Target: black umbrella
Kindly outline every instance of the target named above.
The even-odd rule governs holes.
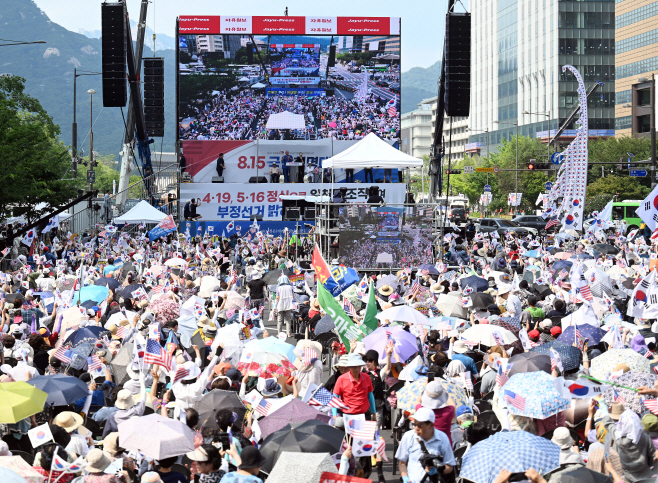
[[[628,278],[622,282],[622,286],[630,290],[633,290],[635,287],[634,280],[630,278]]]
[[[545,298],[552,294],[553,294],[553,292],[548,285],[538,284],[537,285],[536,283],[532,285],[532,290],[534,291],[543,298]]]
[[[129,262],[124,264],[121,268],[122,274],[122,276],[126,276],[128,272],[130,272],[137,273],[138,271],[134,264],[131,262]]]
[[[552,247],[549,251],[549,254],[553,255],[561,251],[560,249],[556,247]]]
[[[264,440],[260,449],[261,453],[267,460],[261,470],[268,474],[272,471],[280,454],[285,451],[300,453],[324,453],[335,454],[340,450],[345,432],[317,420],[309,420],[293,428],[290,424],[270,435]]]
[[[111,290],[114,292],[120,285],[119,281],[111,277],[104,277],[97,279],[94,283],[94,285],[101,286],[106,286]]]
[[[551,363],[550,356],[543,354],[539,354],[535,352],[526,352],[512,356],[508,361],[513,364],[513,366],[509,373],[509,377],[518,373],[525,373],[543,371],[550,374],[551,372]]]
[[[486,310],[489,305],[496,304],[493,298],[490,294],[479,292],[475,292],[470,295],[473,304],[473,308]]]
[[[554,474],[551,478],[551,480],[559,483],[613,483],[613,479],[609,476],[579,465],[575,465],[566,470]],[[652,478],[639,481],[652,481],[655,479]]]
[[[489,410],[490,411],[485,411],[481,413],[477,416],[477,421],[483,423],[487,429],[494,433],[502,430],[502,426],[497,416],[493,411]]]
[[[145,291],[143,284],[138,284],[134,283],[136,284],[131,284],[127,286],[120,291],[119,295],[125,299],[132,299],[136,298],[132,295],[132,292],[136,291],[139,287],[140,288],[144,289],[144,293],[146,293],[146,289]]]
[[[320,334],[332,331],[335,327],[334,322],[330,315],[327,314],[320,319],[315,326],[314,331],[316,336]]]
[[[592,249],[608,255],[614,255],[618,254],[620,250],[616,247],[609,244],[600,243],[592,245]]]
[[[5,301],[8,303],[13,303],[17,300],[25,301],[24,300],[23,294],[17,293],[6,294]]]
[[[199,422],[196,429],[201,427],[213,429],[217,428],[215,416],[216,411],[220,409],[229,409],[238,414],[238,420],[241,421],[247,411],[236,392],[217,389],[214,389],[204,395],[194,403],[194,408],[199,412]]]
[[[289,277],[294,274],[290,270],[286,269],[276,269],[267,273],[262,279],[264,281],[269,285],[276,284],[279,277],[283,274]]]
[[[79,378],[63,374],[53,374],[55,375],[40,376],[32,377],[27,383],[47,393],[46,406],[65,406],[71,404],[80,399],[86,397],[89,393],[87,385]]]
[[[489,287],[488,281],[483,278],[479,277],[473,275],[468,277],[462,278],[459,283],[463,289],[467,287],[471,287],[475,292],[482,292],[486,291]]]

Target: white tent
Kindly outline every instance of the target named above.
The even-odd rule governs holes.
[[[423,163],[422,160],[406,154],[390,145],[378,137],[374,133],[370,133],[363,139],[349,148],[332,157],[322,161],[322,168],[386,168],[399,169],[415,167],[421,167]]]
[[[156,224],[161,222],[167,215],[153,207],[146,201],[142,200],[130,210],[119,217],[114,219],[114,223],[121,225],[127,223],[149,223]]]
[[[267,85],[259,82],[257,83],[252,85],[251,88],[258,89],[264,88],[268,86]]]
[[[266,129],[304,129],[305,125],[304,116],[300,114],[294,114],[288,111],[275,114],[272,114],[269,118],[266,125]]]

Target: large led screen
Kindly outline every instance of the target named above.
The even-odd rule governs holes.
[[[433,263],[431,243],[432,237],[432,208],[423,206],[405,207],[355,205],[339,208],[340,235],[339,240],[339,255],[343,257],[342,262],[347,266],[364,269],[375,268],[397,268],[416,267],[421,264]]]
[[[389,141],[400,140],[400,36],[396,35],[379,35],[381,31],[391,33],[392,29],[376,31],[371,35],[327,35],[321,26],[313,28],[306,17],[307,29],[301,28],[305,35],[216,33],[211,30],[227,32],[227,28],[209,22],[203,34],[197,33],[200,29],[185,28],[181,19],[178,40],[178,108],[179,138],[184,141],[201,140],[228,141],[260,140],[307,141],[323,139],[357,140],[372,132]],[[339,30],[350,31],[351,24],[346,20],[343,28],[338,18]],[[249,23],[248,28],[256,31],[255,20],[245,16]],[[261,20],[259,24],[259,32],[267,31],[267,22]],[[329,66],[333,46],[335,50],[335,66]],[[395,24],[391,19],[385,18],[387,26]],[[364,27],[352,31],[366,31]]]

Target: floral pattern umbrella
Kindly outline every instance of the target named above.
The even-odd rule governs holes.
[[[413,382],[407,384],[397,392],[397,404],[399,408],[409,412],[410,414],[414,414],[418,398],[424,391],[427,384],[427,377],[423,376]],[[434,379],[439,382],[450,396],[454,402],[456,407],[469,404],[469,399],[463,388],[460,387],[452,382],[449,382],[441,378]]]
[[[173,300],[165,297],[152,301],[147,308],[155,314],[156,322],[166,323],[168,321],[178,318],[180,314],[180,305]]]
[[[514,374],[499,392],[499,401],[501,405],[505,404],[511,414],[538,419],[545,419],[570,407],[570,400],[561,397],[552,384],[552,376],[542,371],[535,372]],[[523,398],[524,402],[516,405],[506,402],[506,396],[517,399]]]
[[[620,364],[624,363],[633,371],[651,373],[650,361],[631,349],[610,349],[591,361],[591,367],[590,372],[593,377],[600,379],[605,379],[609,373],[613,371]]]
[[[630,409],[638,414],[643,413],[646,409],[643,404],[641,399],[635,391],[618,387],[613,387],[604,392],[604,396],[609,407],[614,402],[616,402],[614,392],[623,399],[623,404],[626,409]],[[652,388],[658,376],[649,373],[633,371],[630,371],[614,379],[614,383],[629,387],[636,389],[643,386]],[[644,399],[656,399],[645,394]]]
[[[345,299],[349,300],[352,305],[354,306],[355,310],[359,311],[362,307],[363,303],[357,295],[356,285],[352,285],[346,290],[341,294]]]
[[[284,356],[280,354],[271,352],[260,352],[254,353],[244,352],[242,360],[237,364],[237,369],[244,374],[267,379],[282,377],[290,377],[291,373],[295,369],[292,363]]]

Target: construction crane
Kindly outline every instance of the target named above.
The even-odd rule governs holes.
[[[147,186],[152,185],[145,180],[152,173],[150,145],[155,141],[148,137],[146,128],[140,84],[140,76],[144,43],[148,4],[149,0],[141,0],[140,18],[137,27],[136,45],[134,51],[129,18],[125,1],[122,0],[118,3],[124,3],[127,38],[127,56],[128,79],[130,90],[130,97],[126,119],[126,128],[121,153],[121,163],[119,185],[116,204],[123,205],[127,200],[130,175],[135,161],[135,144],[139,161],[137,167]]]

